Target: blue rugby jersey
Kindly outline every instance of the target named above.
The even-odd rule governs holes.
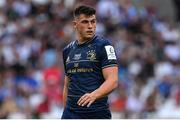
[[[107,96],[97,100],[88,108],[86,107],[88,106],[83,106],[83,107],[78,105],[77,102],[80,97],[86,93],[89,93],[95,90],[100,87],[100,86],[104,81],[105,80],[102,73],[102,69],[108,67],[113,66],[117,66],[117,62],[115,53],[114,49],[111,45],[108,40],[105,39],[98,36],[94,36],[91,40],[79,45],[77,41],[75,41],[71,42],[68,46],[64,48],[63,53],[63,58],[65,71],[66,75],[70,78],[68,89],[68,94],[66,107],[67,107],[78,112],[88,112],[101,110],[106,109],[108,109],[108,105],[107,101],[108,97]]]

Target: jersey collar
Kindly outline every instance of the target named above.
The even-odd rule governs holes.
[[[94,35],[91,40],[89,40],[82,44],[78,44],[78,40],[75,41],[75,44],[78,46],[83,46],[88,44],[92,42],[92,41],[98,36]]]

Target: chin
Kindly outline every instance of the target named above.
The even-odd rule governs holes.
[[[87,39],[91,39],[94,35],[88,35],[84,37]]]

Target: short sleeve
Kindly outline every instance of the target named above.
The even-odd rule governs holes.
[[[107,42],[103,45],[102,46],[100,52],[101,54],[100,55],[101,67],[104,68],[108,67],[117,66],[117,59],[115,51],[113,46],[108,42]]]

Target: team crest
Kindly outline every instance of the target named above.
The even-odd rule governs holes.
[[[96,55],[95,50],[91,50],[87,52],[87,59],[91,60],[95,60],[96,59]]]

